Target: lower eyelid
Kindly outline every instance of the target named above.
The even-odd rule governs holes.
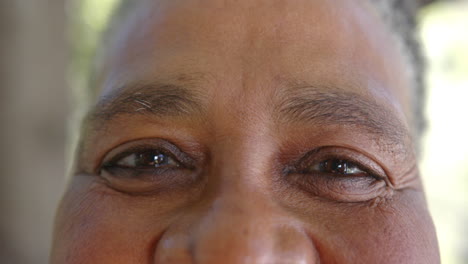
[[[382,195],[385,190],[387,185],[385,181],[375,178],[367,176],[357,177],[340,177],[331,175],[319,174],[308,175],[294,174],[292,179],[299,188],[313,196],[325,198],[333,201],[350,202],[362,202],[370,200]]]
[[[159,175],[175,170],[179,169],[180,168],[175,166],[157,167],[148,167],[142,168],[134,167],[112,166],[108,166],[103,168],[103,170],[107,171],[113,175],[118,176],[118,174],[126,173],[127,174],[133,173],[136,174]]]
[[[195,178],[190,175],[190,172],[166,169],[165,171],[157,170],[140,170],[116,168],[107,168],[102,170],[99,178],[103,179],[108,187],[117,191],[127,193],[127,192],[136,194],[143,193],[158,193],[178,187],[191,185],[194,182]]]

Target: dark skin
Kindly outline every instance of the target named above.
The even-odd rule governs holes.
[[[51,262],[56,263],[439,263],[435,232],[427,208],[408,129],[410,83],[401,54],[371,5],[367,1],[329,0],[162,1],[143,1],[119,30],[100,73],[97,103],[85,122],[74,175],[58,211]]]

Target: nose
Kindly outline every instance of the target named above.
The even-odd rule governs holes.
[[[168,263],[172,260],[176,263],[224,263],[228,264],[241,263],[258,263],[262,264],[279,263],[319,263],[319,257],[313,242],[294,220],[275,212],[274,208],[271,208],[264,203],[251,197],[251,199],[229,198],[220,198],[211,203],[203,213],[186,220],[187,225],[182,224],[167,231],[160,240],[155,259],[155,263]]]
[[[213,163],[213,167],[207,174],[209,178],[203,195],[196,203],[182,212],[180,218],[175,220],[167,229],[161,237],[156,247],[155,262],[160,263],[201,263],[232,264],[245,263],[254,264],[297,263],[312,264],[319,263],[319,255],[311,237],[307,235],[300,219],[296,219],[293,214],[279,204],[281,193],[273,185],[266,160],[268,156],[264,153],[270,153],[268,146],[254,143],[243,145],[232,141],[225,144],[220,144],[223,148],[217,151]]]
[[[193,256],[195,263],[313,263],[314,255],[311,251],[314,247],[306,235],[296,228],[288,224],[288,220],[279,215],[275,216],[274,211],[260,201],[245,201],[241,205],[237,199],[233,201],[226,200],[216,201],[210,213],[204,217],[192,238]]]

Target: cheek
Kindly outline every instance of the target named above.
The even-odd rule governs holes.
[[[161,235],[170,223],[171,207],[163,202],[143,201],[117,193],[111,190],[99,190],[103,187],[94,188],[89,186],[82,191],[77,188],[71,188],[63,199],[57,215],[52,256],[52,263],[147,263],[154,253],[153,248]]]
[[[391,200],[383,201],[376,206],[358,205],[351,205],[352,207],[346,209],[340,208],[326,210],[321,220],[316,222],[309,228],[310,236],[313,237],[323,262],[328,263],[438,263],[438,251],[432,222],[426,208],[422,193],[406,190],[397,194]]]

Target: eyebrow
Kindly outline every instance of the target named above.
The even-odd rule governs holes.
[[[282,89],[276,95],[279,99],[273,111],[274,118],[281,123],[288,122],[294,122],[311,123],[319,125],[340,125],[357,127],[377,136],[378,140],[384,139],[391,144],[405,148],[405,141],[410,138],[409,133],[401,121],[387,108],[361,95],[336,88],[320,87],[309,85],[303,86],[292,86]],[[203,115],[204,110],[203,106],[206,99],[192,87],[191,83],[178,84],[159,82],[129,84],[119,89],[115,95],[102,98],[85,121],[95,124],[99,124],[125,114],[157,116],[163,118],[183,116]]]
[[[183,85],[159,82],[152,82],[148,83],[138,83],[125,86],[119,89],[115,95],[101,98],[95,107],[89,114],[87,120],[91,122],[108,121],[122,115],[128,114],[135,115],[147,115],[163,117],[189,116],[203,111],[201,96],[188,87]]]
[[[403,147],[410,136],[408,131],[401,120],[388,108],[359,94],[345,91],[341,89],[309,86],[303,86],[290,89],[286,92],[281,92],[283,96],[274,111],[277,120],[281,122],[294,122],[313,123],[319,125],[339,125],[359,127],[369,133],[375,135],[380,139],[385,139],[391,144],[396,144]]]

